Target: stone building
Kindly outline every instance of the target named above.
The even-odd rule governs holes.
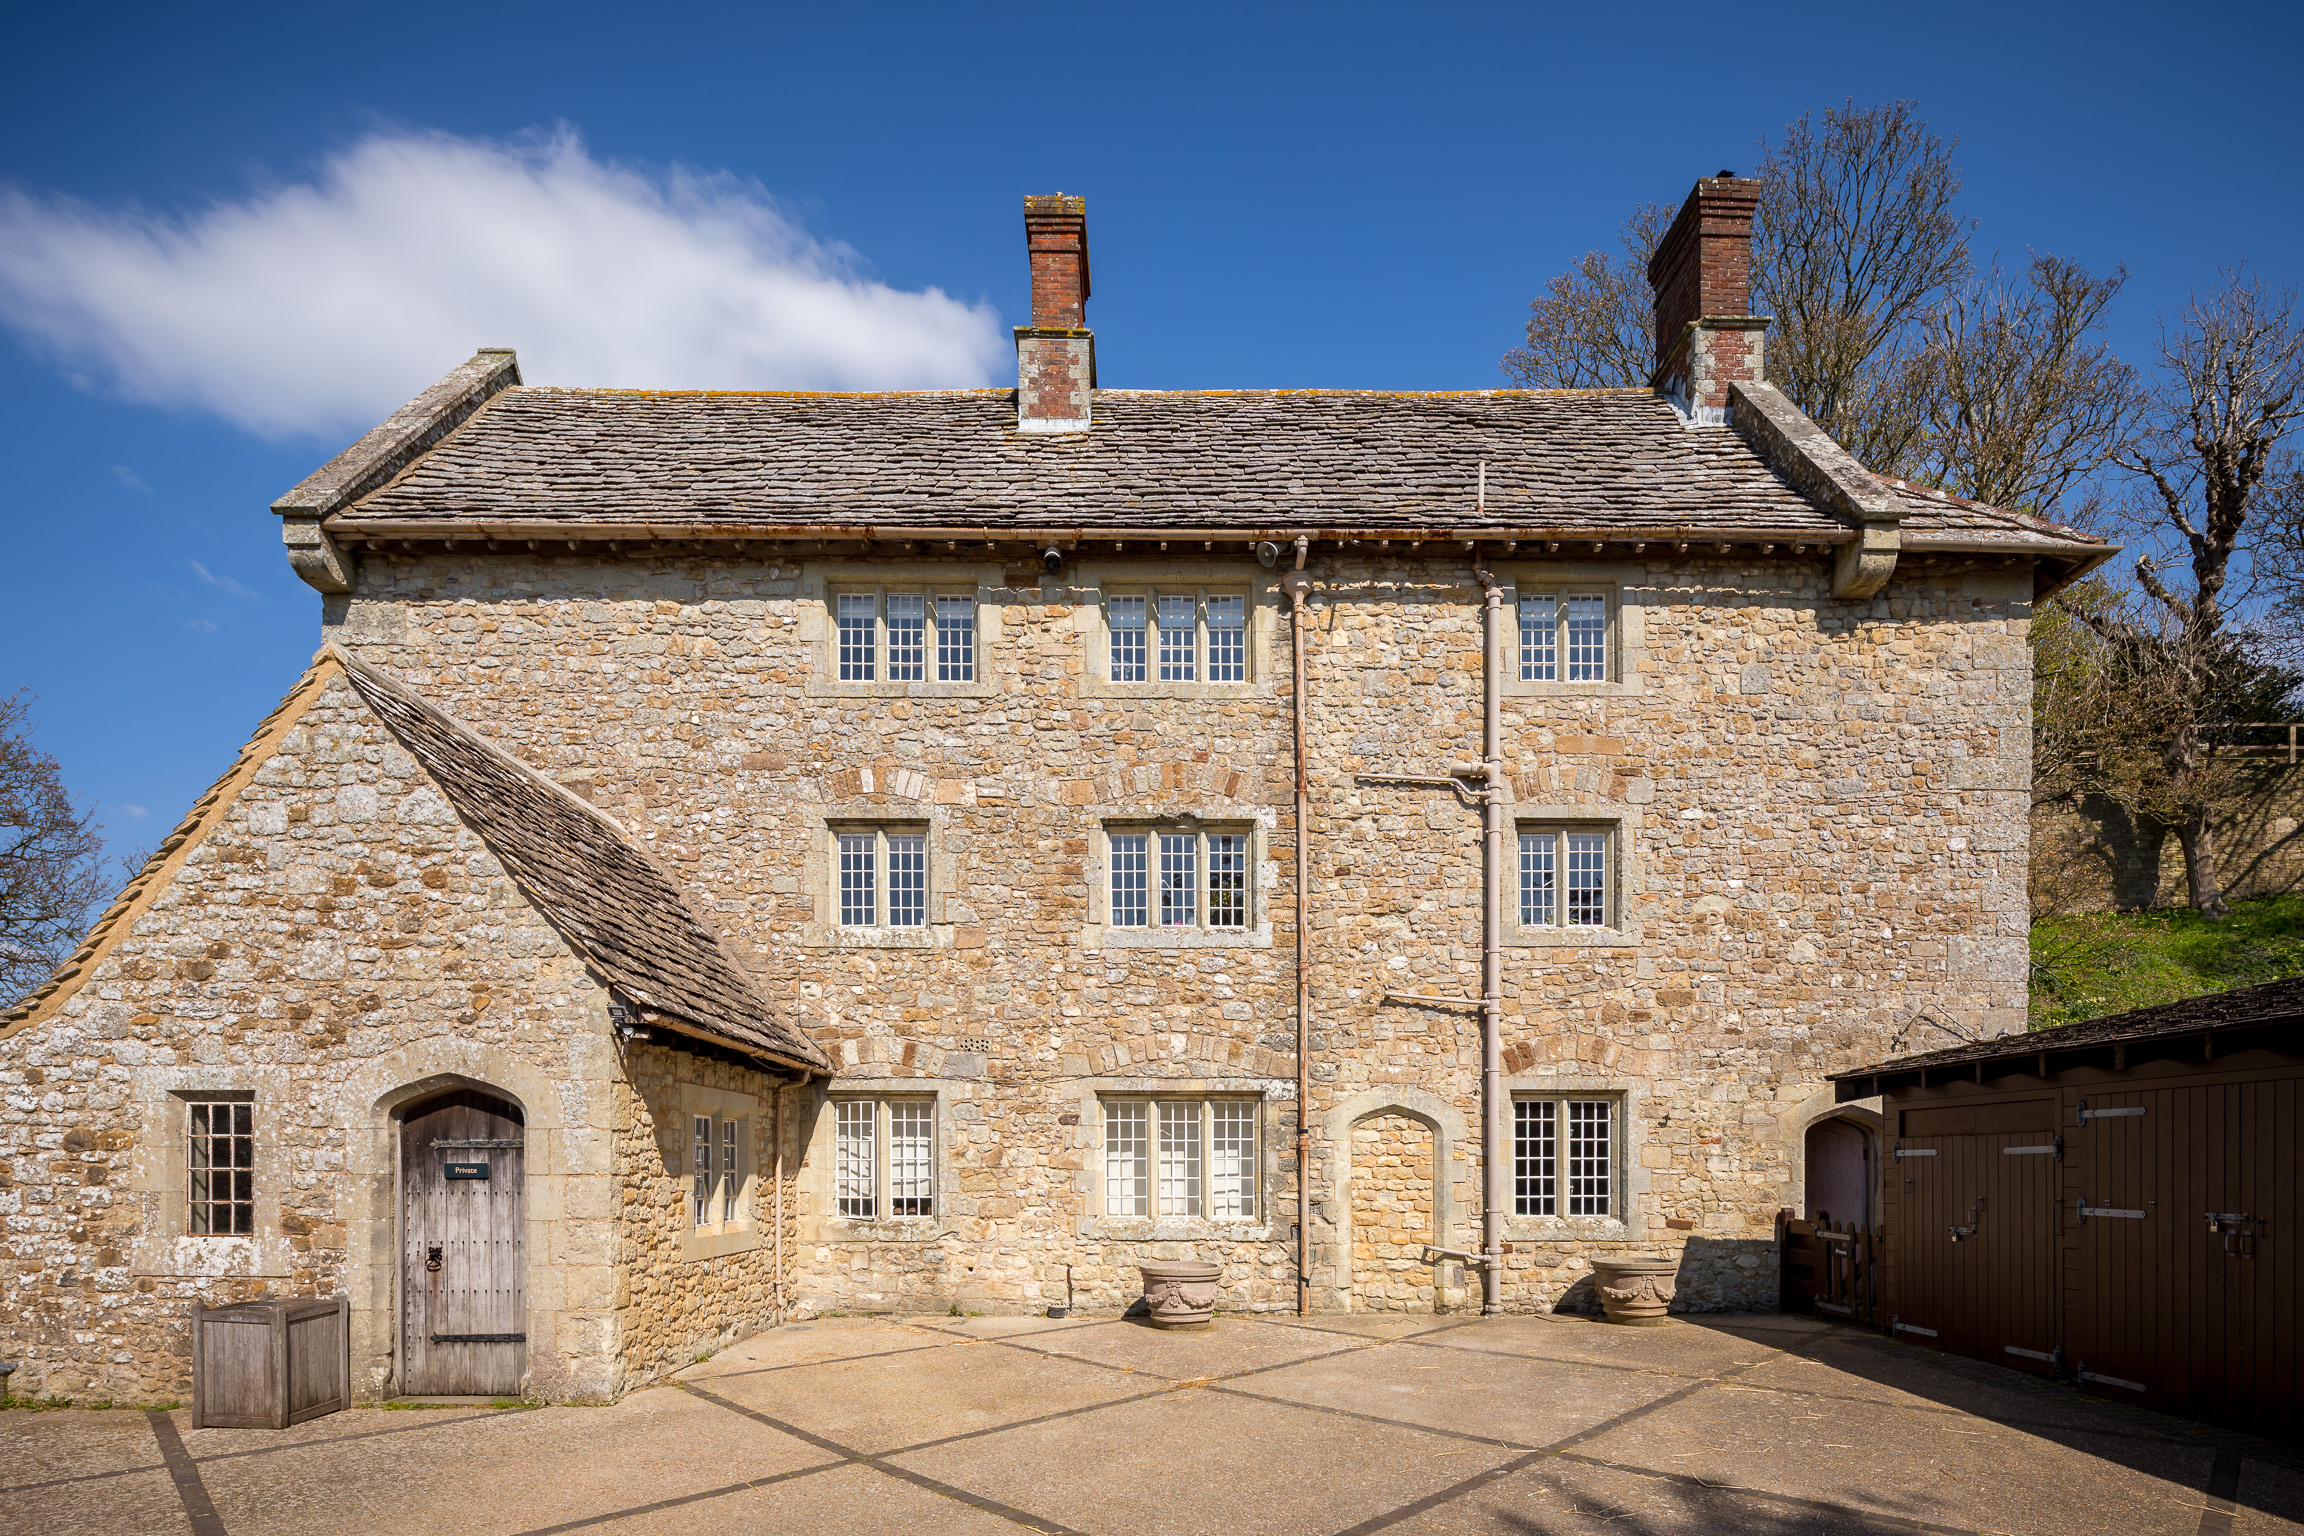
[[[1871,475],[1768,386],[1746,271],[1754,182],[1701,181],[1658,256],[1655,387],[1561,392],[1130,391],[1098,387],[1081,201],[1026,200],[1034,304],[1014,389],[838,395],[528,388],[510,352],[482,351],[277,503],[291,563],[320,592],[324,645],[310,672],[49,985],[0,1021],[0,1207],[8,1252],[0,1351],[27,1361],[17,1389],[94,1398],[181,1393],[188,1303],[272,1292],[350,1295],[360,1389],[614,1395],[741,1333],[814,1310],[1124,1308],[1147,1256],[1219,1261],[1229,1309],[1531,1309],[1575,1302],[1595,1254],[1675,1253],[1684,1306],[1769,1305],[1774,1212],[1802,1202],[1811,1145],[1869,1157],[1862,1111],[1835,1106],[1827,1073],[1941,1037],[2017,1029],[2024,1018],[2030,605],[2110,552],[2071,530]]]

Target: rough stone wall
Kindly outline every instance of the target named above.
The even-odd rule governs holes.
[[[1354,1310],[1432,1312],[1437,1293],[1433,1269],[1418,1261],[1420,1247],[1435,1242],[1435,1136],[1428,1126],[1406,1114],[1383,1114],[1362,1122],[1351,1131],[1351,1187],[1352,1303]]]
[[[826,1132],[811,1119],[811,1166],[795,1175],[795,1298],[1022,1308],[1061,1299],[1068,1264],[1084,1306],[1122,1305],[1144,1256],[1223,1261],[1228,1308],[1293,1305],[1292,859],[1285,621],[1257,680],[1222,698],[1110,698],[1086,685],[1089,588],[1020,569],[980,590],[999,621],[981,697],[856,698],[811,691],[820,625],[795,562],[370,556],[331,633],[620,816],[703,897],[774,995],[800,998],[803,1022],[843,1064],[841,1083],[907,1084],[942,1095],[947,1212],[930,1235],[839,1227],[806,1192]],[[1801,1131],[1829,1101],[1824,1072],[1944,1039],[1934,1024],[2003,1031],[2024,1019],[2029,573],[1911,556],[1882,598],[1835,604],[1817,560],[1665,558],[1619,566],[1636,686],[1510,694],[1503,719],[1515,809],[1621,822],[1627,937],[1617,944],[1514,945],[1505,964],[1507,1066],[1514,1086],[1623,1095],[1626,1220],[1512,1221],[1508,1306],[1550,1305],[1607,1249],[1685,1250],[1688,1305],[1766,1304],[1773,1295],[1772,1213],[1796,1198]],[[1471,1010],[1386,1003],[1389,989],[1469,997],[1479,986],[1479,813],[1443,790],[1363,784],[1356,773],[1435,770],[1478,750],[1481,682],[1479,593],[1465,564],[1317,550],[1309,652],[1313,802],[1313,1121],[1356,1094],[1430,1092],[1478,1126],[1478,1022]],[[1102,817],[1185,813],[1264,819],[1268,945],[1164,949],[1091,943],[1091,846]],[[1095,1212],[1098,1090],[1154,1083],[1265,1094],[1263,1215],[1252,1224],[1114,1222]],[[944,899],[917,943],[862,943],[831,934],[811,851],[835,813],[929,823]],[[1352,1266],[1336,1246],[1337,1146],[1315,1148],[1315,1302],[1349,1305]],[[1478,1246],[1477,1167],[1469,1198],[1446,1205],[1447,1245]],[[1210,581],[1268,582],[1240,560],[1208,564]]]
[[[778,1313],[779,1292],[773,1263],[774,1101],[778,1081],[751,1068],[660,1046],[636,1045],[629,1052],[616,1154],[616,1183],[619,1206],[620,1340],[624,1390],[647,1384],[770,1324]],[[699,1253],[691,1241],[689,1123],[694,1106],[683,1094],[692,1085],[747,1100],[749,1184],[744,1219],[752,1229],[735,1251]]]
[[[2048,913],[2137,909],[2188,905],[2188,877],[2181,845],[2171,832],[2135,819],[2099,795],[2041,805],[2033,813],[2032,899],[2035,910]],[[2304,890],[2304,771],[2275,759],[2250,765],[2230,809],[2215,825],[2226,897],[2246,899]]]
[[[611,1069],[601,991],[420,771],[337,677],[186,850],[154,901],[57,1014],[0,1041],[0,1356],[25,1361],[10,1387],[18,1395],[142,1401],[189,1395],[189,1307],[273,1295],[352,1295],[355,1390],[378,1391],[390,1370],[396,1148],[390,1112],[416,1084],[480,1082],[524,1101],[528,1115],[531,1385],[555,1397],[613,1390],[607,1146],[613,1105],[597,1085]],[[254,1236],[185,1237],[181,1099],[219,1090],[253,1094],[257,1135]]]

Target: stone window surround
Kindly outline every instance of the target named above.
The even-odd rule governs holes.
[[[281,1199],[291,1184],[288,1147],[270,1105],[292,1101],[289,1069],[233,1065],[143,1066],[130,1079],[141,1125],[160,1132],[139,1134],[127,1187],[113,1198],[134,1201],[144,1218],[127,1252],[130,1273],[140,1276],[288,1277],[293,1271],[293,1249],[281,1222]],[[250,1101],[254,1106],[254,1232],[249,1235],[192,1234],[188,1200],[190,1103],[220,1100]]]
[[[1538,1076],[1508,1074],[1503,1084],[1507,1099],[1610,1099],[1616,1101],[1612,1204],[1617,1214],[1609,1217],[1571,1216],[1522,1216],[1507,1208],[1504,1221],[1504,1240],[1529,1242],[1586,1241],[1639,1241],[1651,1236],[1645,1206],[1650,1182],[1641,1157],[1647,1138],[1642,1109],[1646,1085],[1630,1079],[1577,1076]],[[1505,1157],[1511,1158],[1511,1121],[1507,1114]],[[1511,1199],[1511,1177],[1507,1168],[1507,1201]]]
[[[762,1193],[763,1103],[758,1097],[680,1080],[679,1186],[682,1194],[680,1261],[700,1261],[757,1249],[762,1241],[757,1217]],[[736,1221],[694,1226],[690,1204],[693,1186],[693,1121],[703,1115],[740,1122],[746,1162]]]
[[[960,1142],[953,1107],[958,1089],[980,1087],[953,1079],[916,1077],[878,1078],[844,1073],[819,1093],[797,1169],[787,1169],[800,1199],[799,1240],[802,1244],[931,1243],[953,1236],[953,1201],[958,1193],[953,1150]],[[934,1104],[934,1216],[852,1218],[838,1215],[834,1182],[836,1167],[836,1118],[831,1106],[835,1099],[930,1099]],[[876,1147],[877,1166],[884,1167],[887,1147]]]
[[[1091,907],[1079,943],[1085,953],[1113,949],[1270,949],[1272,945],[1271,905],[1279,880],[1279,867],[1269,848],[1277,817],[1276,808],[1226,805],[1161,809],[1092,806],[1083,808],[1091,826],[1085,872]],[[1109,856],[1106,829],[1113,826],[1174,827],[1194,824],[1215,831],[1246,831],[1248,838],[1250,925],[1240,929],[1211,928],[1201,925],[1166,927],[1151,923],[1141,928],[1113,926],[1110,922]]]
[[[814,561],[802,563],[798,596],[794,603],[799,642],[808,650],[809,668],[805,697],[916,698],[990,698],[1006,690],[1000,667],[1001,601],[1007,590],[1003,568],[997,564],[965,559],[916,559]],[[975,593],[975,680],[966,683],[937,681],[931,677],[916,681],[843,681],[838,678],[837,627],[832,611],[832,595],[842,588],[868,587]],[[932,646],[925,670],[932,672],[935,664]]]
[[[1505,696],[1562,696],[1629,697],[1642,695],[1646,656],[1643,604],[1627,596],[1634,575],[1626,566],[1557,561],[1540,562],[1509,560],[1496,562],[1491,567],[1504,586],[1503,600],[1509,626],[1503,682]],[[1522,586],[1533,592],[1601,589],[1606,593],[1608,610],[1608,682],[1524,681],[1519,678],[1517,604]]]
[[[1080,561],[1067,576],[1076,597],[1075,626],[1082,635],[1086,652],[1077,683],[1081,698],[1114,699],[1279,700],[1285,696],[1274,674],[1275,636],[1283,606],[1277,577],[1257,564],[1222,560],[1188,561],[1109,559]],[[1114,591],[1126,595],[1163,588],[1246,594],[1247,681],[1240,682],[1161,682],[1155,676],[1141,683],[1112,681],[1109,676],[1110,640],[1106,600]],[[1149,657],[1149,669],[1157,671],[1157,655]]]
[[[947,844],[948,810],[924,803],[853,800],[800,808],[807,840],[801,889],[812,903],[811,916],[802,924],[796,941],[803,946],[826,948],[950,948],[956,924],[974,921],[973,913],[955,895],[956,866]],[[926,923],[918,927],[843,927],[839,921],[837,835],[868,826],[884,830],[925,832],[928,858]],[[884,866],[877,875],[884,888],[886,875]]]
[[[1641,806],[1608,802],[1596,805],[1547,802],[1524,802],[1512,804],[1505,901],[1504,942],[1508,948],[1602,948],[1634,946],[1643,938],[1640,918],[1646,886],[1638,836],[1645,820]],[[1518,832],[1555,828],[1603,830],[1609,834],[1609,927],[1582,927],[1522,925],[1518,920]],[[1564,869],[1556,874],[1557,899],[1564,905]]]
[[[1077,1231],[1082,1239],[1130,1242],[1213,1241],[1251,1242],[1272,1240],[1286,1231],[1272,1209],[1280,1182],[1276,1161],[1281,1145],[1293,1145],[1294,1081],[1259,1078],[1101,1077],[1076,1080],[1074,1086],[1084,1167],[1078,1179],[1085,1206]],[[1250,1220],[1168,1216],[1116,1217],[1105,1215],[1103,1102],[1107,1099],[1164,1099],[1259,1099],[1263,1105],[1257,1128],[1257,1216]]]
[[[877,931],[892,933],[925,930],[928,925],[928,898],[937,887],[927,877],[929,830],[925,822],[896,818],[865,821],[828,820],[827,827],[827,866],[829,878],[825,911],[828,920],[846,935]],[[923,881],[920,923],[898,925],[888,921],[894,889],[894,837],[920,837]],[[840,843],[845,838],[866,834],[872,836],[872,921],[852,924],[845,920],[845,874]]]

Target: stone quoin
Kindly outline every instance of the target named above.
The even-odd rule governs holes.
[[[1748,277],[1753,182],[1702,181],[1656,258],[1658,374],[1643,390],[1426,392],[1108,390],[1097,383],[1083,199],[1026,200],[1033,297],[1014,388],[840,395],[528,387],[511,352],[484,349],[277,503],[290,563],[322,596],[313,667],[52,980],[0,1019],[0,1357],[22,1358],[15,1394],[132,1401],[187,1395],[191,1303],[347,1294],[357,1396],[396,1392],[414,1338],[467,1350],[488,1390],[612,1398],[751,1331],[828,1311],[1119,1311],[1138,1302],[1141,1265],[1212,1263],[1220,1310],[1456,1309],[1585,1305],[1598,1259],[1667,1257],[1675,1308],[1772,1305],[1775,1212],[1799,1199],[1805,1129],[1835,1109],[1831,1072],[2024,1022],[2031,608],[2112,551],[2073,530],[1872,475],[1769,386]],[[488,1191],[468,1165],[520,1170],[507,1230],[435,1238],[429,1213]],[[418,1147],[410,1127],[455,1103],[507,1130]],[[491,1285],[520,1315],[482,1327],[454,1310]],[[414,1183],[431,1154],[463,1159],[421,1202]]]

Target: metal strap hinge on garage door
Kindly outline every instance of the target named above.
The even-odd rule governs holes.
[[[2083,1225],[2090,1216],[2107,1218],[2146,1219],[2148,1212],[2142,1209],[2128,1209],[2103,1206],[2090,1206],[2083,1196],[2078,1199],[2077,1222]]]
[[[2145,1384],[2138,1382],[2092,1372],[2087,1370],[2083,1361],[2075,1374],[2079,1381],[2116,1387],[2138,1392],[2144,1392],[2148,1390]]]
[[[2060,1161],[2063,1151],[2062,1137],[2058,1135],[2051,1144],[2039,1145],[2011,1146],[2002,1149],[2004,1155],[2051,1155]]]
[[[2146,1106],[2132,1106],[2092,1110],[2088,1108],[2085,1100],[2080,1100],[2077,1107],[2077,1123],[2084,1126],[2086,1122],[2092,1119],[2140,1117],[2146,1114]]]
[[[1904,1324],[1898,1316],[1891,1320],[1891,1333],[1909,1333],[1932,1338],[1939,1337],[1938,1331],[1915,1325]]]
[[[1894,1157],[1899,1159],[1911,1157],[1932,1157],[1937,1155],[1937,1149],[1930,1148],[1922,1149],[1908,1149],[1899,1147],[1894,1152]]]
[[[488,1333],[484,1334],[433,1334],[429,1336],[431,1344],[489,1344],[526,1343],[526,1333]]]
[[[2045,1362],[2061,1368],[2063,1353],[2060,1347],[2053,1351],[2044,1352],[2010,1345],[2004,1347],[2004,1353]]]

